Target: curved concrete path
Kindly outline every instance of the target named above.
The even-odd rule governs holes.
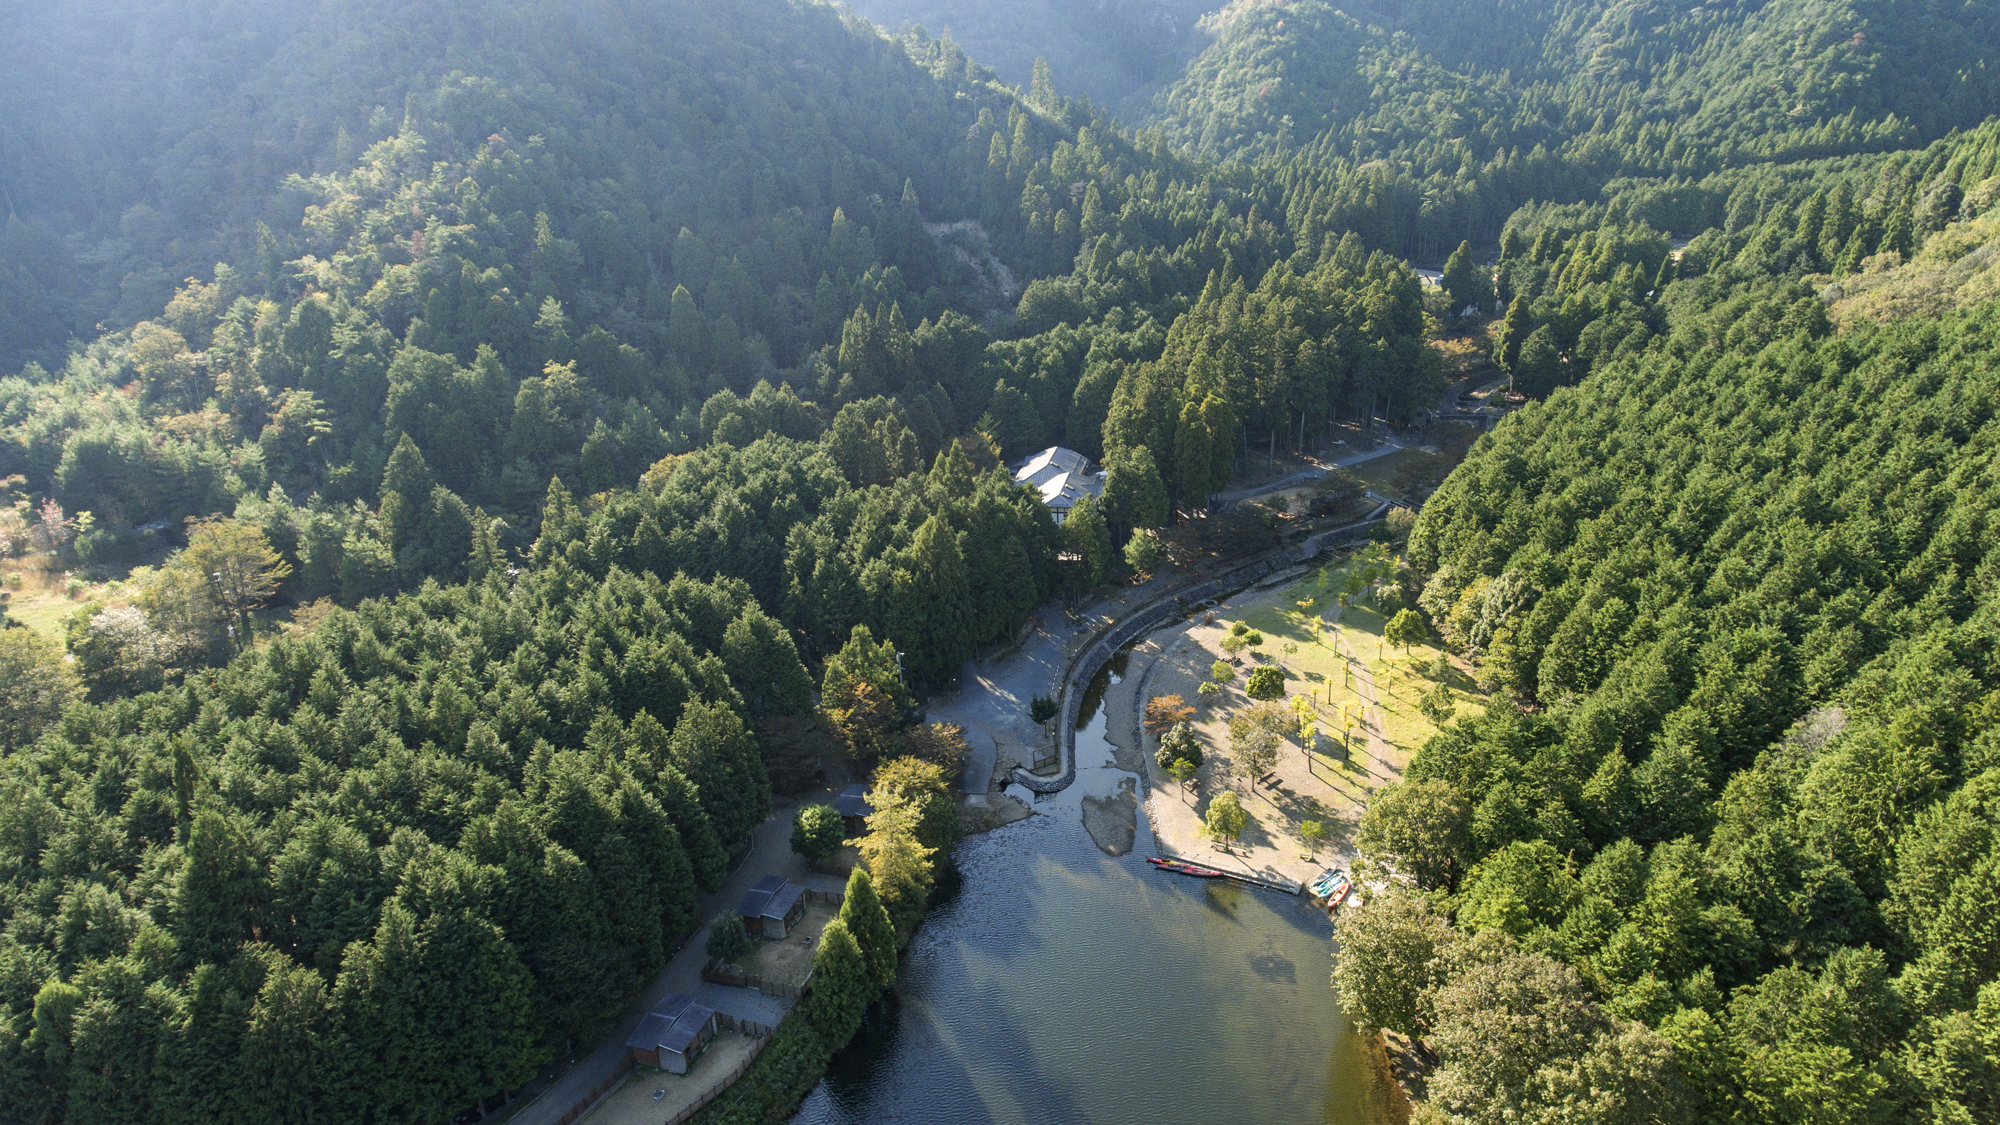
[[[1214,502],[1224,511],[1230,510],[1240,501],[1277,491],[1326,476],[1326,467],[1316,467],[1297,472],[1276,481],[1217,495]],[[1373,449],[1333,458],[1328,464],[1334,467],[1347,467],[1404,450],[1405,446],[1392,438],[1385,438]]]

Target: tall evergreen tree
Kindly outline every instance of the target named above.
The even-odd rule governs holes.
[[[1455,316],[1470,307],[1484,314],[1493,302],[1492,284],[1485,268],[1474,259],[1469,241],[1462,241],[1447,260],[1443,269],[1442,286],[1450,299],[1450,311]]]
[[[887,617],[889,636],[905,648],[904,672],[915,690],[932,691],[949,682],[972,653],[973,604],[958,536],[947,522],[933,514],[918,529],[910,547],[896,571],[890,593]]]
[[[839,916],[856,941],[867,962],[870,974],[878,990],[886,990],[894,984],[898,961],[897,935],[887,912],[874,891],[871,877],[865,868],[857,867],[851,872]]]
[[[1121,455],[1108,469],[1102,502],[1105,513],[1130,529],[1163,527],[1170,517],[1170,499],[1150,450],[1141,446]]]
[[[782,625],[752,603],[729,626],[724,635],[721,655],[729,671],[731,682],[743,697],[753,718],[807,713],[812,707],[812,685],[791,638]]]
[[[859,1027],[867,1005],[877,989],[865,956],[843,920],[836,917],[824,927],[813,961],[812,993],[806,1007],[807,1016],[826,1043],[844,1046]]]
[[[754,741],[740,717],[726,704],[698,698],[689,700],[673,730],[669,753],[672,764],[698,788],[699,798],[725,851],[741,846],[768,811],[770,793],[768,780]]]
[[[1065,549],[1076,556],[1075,582],[1078,593],[1094,588],[1103,581],[1113,557],[1113,548],[1109,529],[1096,499],[1089,496],[1081,496],[1073,505],[1062,526],[1062,536]]]
[[[1521,294],[1515,297],[1508,307],[1501,327],[1495,338],[1495,362],[1510,375],[1514,374],[1516,362],[1523,344],[1534,328],[1527,295]]]

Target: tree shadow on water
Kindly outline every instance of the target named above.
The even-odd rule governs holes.
[[[834,1056],[826,1076],[794,1120],[812,1125],[872,1125],[879,1122],[945,1122],[968,1125],[1018,1119],[1031,1102],[1035,1120],[1087,1121],[1073,1080],[1038,1068],[1034,1034],[1008,1017],[1003,1005],[984,1005],[973,1019],[957,1019],[948,1029],[932,1025],[943,1013],[930,1005],[904,1006],[894,994],[871,1006],[855,1039]],[[1007,1080],[999,1083],[981,1082],[972,1072],[973,1060],[1003,1060]],[[1019,1103],[992,1102],[983,1091],[999,1091],[996,1098],[1018,1097]]]
[[[1254,974],[1268,983],[1297,984],[1297,964],[1275,948],[1267,937],[1263,949],[1245,954],[1245,959]]]

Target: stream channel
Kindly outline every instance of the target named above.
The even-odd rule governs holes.
[[[1012,787],[1040,816],[960,842],[955,853],[963,884],[933,907],[904,956],[896,995],[872,1008],[864,1027],[793,1117],[794,1125],[878,1125],[884,1123],[1043,1125],[1243,1125],[1268,1122],[1379,1125],[1390,1121],[1385,1080],[1339,1010],[1330,988],[1331,924],[1307,899],[1220,880],[1200,880],[1154,871],[1143,859],[1158,852],[1142,809],[1132,851],[1114,858],[1096,847],[1082,824],[1082,798],[1113,796],[1137,778],[1113,766],[1101,696],[1126,666],[1123,653],[1090,684],[1077,725],[1077,781],[1046,799]]]

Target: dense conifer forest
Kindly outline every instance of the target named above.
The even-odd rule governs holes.
[[[1436,0],[1372,7],[1238,2],[1130,46],[1120,80],[1153,83],[1114,114],[1057,63],[999,76],[949,38],[799,0],[404,3],[127,1],[17,7],[0,28],[0,555],[122,584],[50,628],[0,627],[0,1122],[445,1120],[498,1100],[636,996],[696,926],[696,898],[824,751],[880,765],[868,855],[882,904],[826,953],[824,1000],[785,1027],[721,1120],[784,1119],[887,980],[953,838],[948,733],[917,724],[922,702],[1054,596],[1078,596],[1116,574],[1122,538],[1202,515],[1249,458],[1323,450],[1335,426],[1409,424],[1440,404],[1439,340],[1472,339],[1531,404],[1498,425],[1426,503],[1405,547],[1425,622],[1498,693],[1498,706],[1434,738],[1358,826],[1367,902],[1341,919],[1336,992],[1357,1024],[1421,1036],[1436,1054],[1422,1117],[1440,1121],[1985,1121],[2000,1113],[2000,770],[1991,516],[2000,86],[1992,5]],[[1003,463],[1059,441],[1106,465],[1106,496],[1059,527]],[[1050,4],[1087,47],[1186,13],[1171,4]],[[988,10],[969,0],[927,7],[930,33]]]

